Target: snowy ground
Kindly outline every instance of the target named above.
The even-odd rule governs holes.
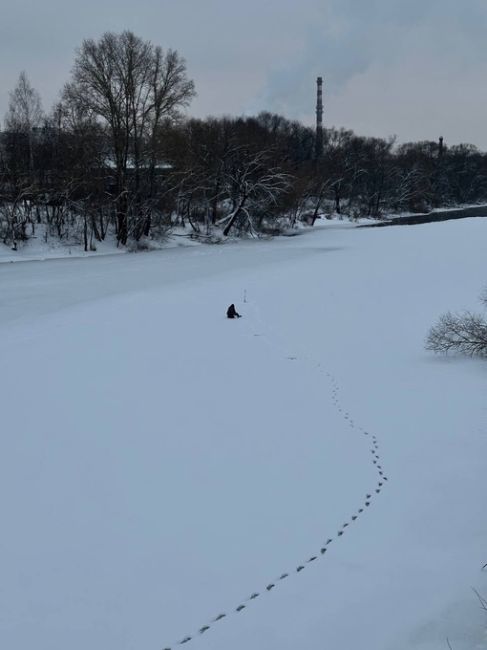
[[[108,255],[118,255],[123,254],[130,250],[131,244],[126,248],[117,246],[117,241],[115,235],[109,233],[103,242],[93,240],[94,250],[84,251],[84,245],[80,237],[74,237],[70,240],[62,239],[55,237],[45,237],[45,228],[42,224],[36,226],[36,233],[24,242],[18,244],[18,248],[14,249],[11,245],[7,245],[0,241],[0,263],[53,260],[63,258],[71,258],[98,257]],[[172,230],[171,235],[166,240],[141,242],[138,245],[144,250],[150,250],[173,248],[183,246],[196,246],[197,242],[189,238],[190,230],[179,227]]]
[[[83,243],[74,241],[70,243],[56,238],[50,238],[46,241],[43,236],[44,230],[43,225],[37,225],[37,235],[29,238],[26,242],[19,244],[17,249],[0,242],[0,263],[5,263],[31,261],[37,261],[68,257],[89,257],[110,254],[116,254],[121,253],[123,249],[117,248],[115,238],[109,236],[105,242],[96,242],[96,251],[84,251]]]
[[[487,439],[487,365],[480,361],[433,357],[422,348],[425,334],[439,314],[449,309],[475,309],[477,296],[486,280],[487,219],[469,219],[414,227],[365,229],[339,223],[284,240],[171,250],[146,254],[3,265],[0,269],[1,295],[0,330],[2,433],[0,440],[0,647],[13,650],[157,650],[180,647],[204,650],[441,649],[470,650],[487,647],[486,620],[471,587],[487,595],[487,519],[485,515]],[[223,314],[231,301],[245,317],[231,322]]]

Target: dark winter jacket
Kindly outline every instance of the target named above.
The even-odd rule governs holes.
[[[240,318],[240,314],[237,313],[235,308],[234,304],[231,304],[227,310],[227,317],[230,318]]]

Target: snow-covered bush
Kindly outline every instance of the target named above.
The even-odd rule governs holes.
[[[471,356],[487,356],[487,320],[483,315],[466,312],[458,314],[448,312],[440,317],[438,323],[430,329],[426,341],[426,349],[446,353],[452,351]],[[482,303],[487,307],[487,289],[481,297]]]

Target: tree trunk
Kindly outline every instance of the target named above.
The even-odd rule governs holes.
[[[247,198],[245,195],[240,201],[227,225],[224,230],[223,233],[224,236],[228,236],[228,235],[238,216],[243,208]]]

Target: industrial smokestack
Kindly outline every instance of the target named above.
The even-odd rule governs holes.
[[[316,116],[316,126],[315,149],[315,157],[320,158],[323,153],[323,96],[322,94],[323,80],[321,76],[317,78],[317,93]]]

